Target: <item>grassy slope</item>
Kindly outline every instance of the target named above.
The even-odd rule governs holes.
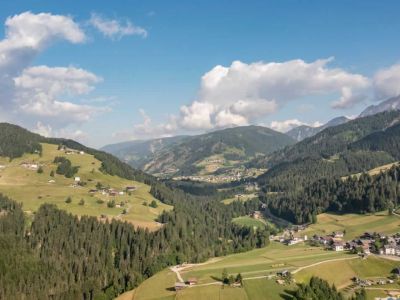
[[[338,215],[325,213],[318,215],[318,223],[312,225],[304,231],[300,232],[301,237],[305,234],[311,236],[314,234],[324,235],[332,233],[334,231],[341,231],[345,230],[346,232],[344,239],[349,240],[367,231],[378,232],[389,234],[399,232],[400,230],[400,218],[396,216],[388,216],[386,212],[381,212],[374,215],[360,215],[354,214]]]
[[[4,157],[0,158],[0,165],[6,166],[0,173],[0,192],[22,203],[25,211],[36,211],[41,204],[46,202],[55,204],[60,208],[75,214],[97,216],[104,214],[110,217],[120,217],[138,226],[147,227],[155,230],[159,225],[154,220],[163,210],[167,210],[172,208],[156,200],[159,206],[155,209],[141,204],[145,201],[149,203],[154,199],[149,192],[150,187],[142,183],[123,179],[119,177],[105,174],[99,171],[101,163],[91,155],[87,154],[81,155],[77,154],[67,155],[62,151],[58,151],[56,145],[44,144],[42,157],[36,154],[27,154],[20,158],[10,161]],[[114,196],[116,203],[127,201],[126,207],[129,211],[126,215],[120,216],[123,208],[108,208],[106,203],[111,197],[97,193],[93,196],[88,193],[89,189],[94,189],[97,182],[107,185],[118,190],[122,190],[127,186],[136,186],[137,190],[128,195]],[[73,166],[80,166],[77,176],[83,181],[88,182],[87,186],[75,188],[71,187],[74,179],[55,174],[54,178],[49,176],[51,169],[55,171],[57,167],[53,162],[55,156],[65,156],[70,160]],[[35,171],[27,169],[21,166],[21,162],[38,163],[43,165],[43,173],[39,174]],[[68,196],[72,196],[72,203],[68,204],[64,201]],[[85,206],[77,205],[81,198],[85,200]],[[101,204],[95,202],[100,198],[106,202]],[[56,183],[49,183],[49,179],[54,179]]]
[[[266,224],[264,220],[255,219],[248,216],[244,216],[242,217],[238,217],[233,219],[232,221],[236,224],[243,226],[246,226],[255,228],[260,227],[264,227]]]
[[[334,259],[350,258],[355,257],[349,254],[324,250],[318,247],[310,247],[303,245],[286,246],[272,241],[271,245],[265,248],[253,250],[245,253],[235,254],[212,260],[208,263],[196,266],[181,273],[183,278],[197,277],[200,284],[213,282],[221,276],[222,271],[225,267],[229,274],[236,275],[239,271],[246,278],[269,275],[284,269],[292,270],[318,262]],[[306,268],[296,274],[296,278],[299,282],[306,280],[312,275],[321,276],[340,286],[348,285],[350,278],[355,276],[366,277],[386,276],[394,266],[398,266],[398,262],[390,261],[375,257],[371,257],[366,260],[356,259],[324,263],[314,267]],[[349,239],[365,231],[376,231],[390,233],[399,231],[400,217],[381,214],[367,216],[350,214],[339,216],[331,214],[323,214],[318,216],[318,223],[312,226],[306,231],[301,232],[301,235],[317,232],[329,233],[334,230],[341,230],[346,229],[347,233],[344,239]],[[256,300],[260,299],[289,299],[286,291],[294,290],[294,286],[283,286],[276,284],[274,280],[262,279],[245,280],[244,289],[232,288],[235,298],[243,300],[248,299]],[[168,299],[174,299],[175,292],[167,290],[172,288],[176,279],[171,271],[165,270],[154,277],[146,280],[135,294],[135,299],[153,299],[158,296],[156,289],[164,291],[159,295],[164,297],[168,291]],[[220,286],[199,286],[178,293],[177,299],[205,299],[202,295],[207,295],[207,299],[226,299],[222,293]],[[373,290],[370,295],[384,295]],[[332,273],[332,269],[341,271]],[[165,278],[168,273],[168,282]]]

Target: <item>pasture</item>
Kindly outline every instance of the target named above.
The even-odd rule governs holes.
[[[0,159],[0,164],[4,166],[0,171],[0,192],[23,204],[23,209],[29,213],[36,211],[44,203],[56,204],[59,208],[77,215],[87,215],[99,217],[104,214],[107,218],[116,218],[130,222],[134,225],[151,229],[157,229],[160,225],[153,220],[164,210],[169,210],[173,208],[157,200],[149,193],[150,187],[142,183],[128,180],[102,173],[99,169],[102,163],[89,154],[67,154],[63,151],[58,150],[58,145],[42,144],[43,148],[42,156],[35,154],[27,154],[20,158],[10,161],[4,157]],[[79,176],[82,182],[86,182],[85,186],[74,186],[74,178],[67,178],[62,175],[55,174],[53,178],[49,175],[51,171],[56,171],[57,167],[53,162],[56,156],[63,156],[70,160],[73,166],[79,166],[79,172],[74,176]],[[118,191],[122,191],[128,186],[135,186],[137,190],[121,195],[111,196],[97,192],[90,195],[89,190],[94,189],[99,181],[104,186],[108,186]],[[23,163],[42,165],[43,174],[22,166]],[[107,206],[107,202],[113,200],[118,205],[112,208]],[[154,199],[159,207],[155,208],[148,206]],[[70,204],[64,201],[69,197],[73,200]],[[78,205],[83,198],[84,205]],[[125,208],[127,214],[122,214]]]
[[[345,232],[344,239],[346,240],[350,240],[360,235],[365,232],[378,232],[388,234],[392,234],[400,231],[400,217],[393,215],[389,217],[387,211],[379,212],[380,213],[366,215],[350,214],[341,215],[329,213],[325,213],[318,215],[316,224],[310,225],[306,230],[299,232],[298,235],[303,236],[306,234],[310,237],[315,234],[322,235],[326,235],[331,233],[334,231],[341,231]]]
[[[172,271],[166,270],[145,281],[136,291],[134,299],[158,299],[157,294],[164,299],[205,299],[209,300],[218,299],[250,299],[254,300],[269,299],[273,300],[286,299],[291,299],[290,294],[295,289],[296,285],[292,284],[279,285],[274,278],[267,278],[279,271],[286,270],[292,271],[297,283],[306,282],[312,275],[322,277],[339,288],[344,289],[352,284],[351,278],[356,276],[366,279],[379,278],[389,276],[392,269],[400,264],[399,262],[371,256],[364,260],[346,252],[337,252],[317,247],[312,247],[303,243],[291,246],[287,246],[277,242],[272,242],[268,247],[212,259],[205,263],[188,267],[180,272],[184,280],[195,276],[198,280],[198,285],[178,292],[173,292],[173,287],[176,277]],[[374,215],[358,215],[350,214],[346,215],[322,214],[318,216],[318,222],[300,233],[300,235],[318,233],[328,234],[336,230],[346,230],[345,240],[350,239],[366,231],[374,231],[388,233],[399,232],[400,216],[388,216],[385,212]],[[231,276],[241,272],[244,279],[244,288],[238,288],[226,287],[222,289],[219,281],[224,267]],[[366,290],[369,297],[386,295],[383,290]],[[396,288],[398,283],[384,288]]]

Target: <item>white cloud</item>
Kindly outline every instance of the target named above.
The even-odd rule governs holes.
[[[47,124],[44,124],[40,121],[36,123],[36,127],[33,131],[43,136],[48,137],[56,137],[60,138],[73,139],[73,140],[85,143],[87,141],[88,137],[86,133],[79,129],[73,129],[63,128],[54,130],[51,125]]]
[[[58,67],[52,68],[45,66],[37,66],[24,69],[23,73],[14,79],[16,89],[15,100],[23,113],[39,116],[53,118],[59,123],[62,121],[69,122],[81,122],[89,120],[95,114],[106,110],[103,108],[98,108],[87,105],[81,105],[66,101],[59,100],[60,97],[66,97],[77,96],[89,93],[93,89],[93,85],[101,80],[98,76],[85,70],[72,67]]]
[[[135,124],[132,129],[117,132],[112,135],[119,140],[129,140],[144,139],[144,140],[153,138],[166,137],[173,135],[177,130],[177,126],[175,121],[175,117],[170,116],[168,123],[164,124],[154,124],[152,120],[142,108],[138,111],[143,119],[142,123]]]
[[[293,128],[303,125],[305,125],[313,127],[319,127],[323,125],[323,124],[318,121],[315,122],[310,124],[310,123],[303,122],[297,119],[288,119],[290,120],[278,121],[272,121],[270,124],[270,128],[280,132],[286,132],[292,129]]]
[[[65,67],[30,66],[33,60],[42,52],[58,40],[65,40],[73,44],[82,43],[86,40],[85,34],[78,25],[71,17],[46,13],[34,14],[30,12],[25,12],[8,18],[5,23],[5,38],[0,41],[0,107],[10,113],[10,119],[14,119],[21,123],[35,124],[38,117],[42,120],[51,121],[53,125],[62,126],[72,122],[80,122],[88,120],[92,115],[106,109],[73,103],[77,100],[71,98],[89,93],[101,79],[94,74],[82,69],[71,67]],[[41,130],[45,130],[42,125]],[[65,98],[70,99],[66,102]]]
[[[374,82],[374,91],[375,89],[376,100],[383,100],[387,98],[396,96],[400,95],[400,64],[396,64],[388,68],[384,69],[377,72],[373,78]]]
[[[174,121],[178,129],[185,130],[208,130],[213,128],[237,125],[245,125],[255,123],[260,119],[274,113],[289,102],[298,100],[313,96],[328,96],[335,97],[339,94],[339,99],[333,102],[332,106],[336,108],[347,108],[363,100],[366,91],[370,86],[370,80],[362,75],[350,73],[338,68],[331,68],[327,65],[334,59],[330,58],[318,60],[308,63],[299,59],[280,63],[272,62],[259,62],[248,64],[236,60],[228,67],[217,65],[202,76],[198,99],[187,105],[181,106],[179,115]],[[282,129],[291,127],[289,124],[275,124]]]
[[[131,35],[136,35],[145,38],[147,37],[148,33],[144,28],[137,26],[133,24],[127,19],[123,24],[121,21],[115,20],[107,19],[100,15],[95,13],[92,13],[89,23],[106,37],[114,39],[119,39],[124,36]]]

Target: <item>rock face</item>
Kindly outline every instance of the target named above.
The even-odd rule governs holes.
[[[396,96],[396,97],[391,98],[380,103],[376,105],[372,105],[366,108],[359,116],[360,117],[364,117],[376,114],[384,111],[399,110],[400,110],[400,96]]]
[[[285,133],[297,141],[301,141],[316,134],[329,127],[340,125],[345,123],[351,120],[343,116],[340,117],[338,117],[331,120],[325,124],[319,127],[313,127],[305,125],[303,125],[296,127]]]

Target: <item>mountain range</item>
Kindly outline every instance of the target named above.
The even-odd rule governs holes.
[[[321,126],[315,127],[304,125],[293,128],[284,134],[265,127],[257,126],[245,126],[228,128],[194,136],[177,136],[147,140],[131,141],[104,146],[101,150],[111,153],[132,166],[154,175],[171,177],[181,175],[185,176],[219,174],[226,172],[231,172],[244,164],[248,166],[265,167],[265,159],[273,152],[315,136],[327,129],[345,124],[351,121],[349,117],[341,116],[333,119]],[[382,112],[400,109],[400,96],[367,107],[357,118],[364,118]]]
[[[183,136],[146,141],[132,142],[106,146],[102,150],[110,152],[132,165],[152,174],[186,175],[205,174],[212,174],[221,169],[231,169],[246,162],[259,155],[269,154],[284,147],[296,143],[292,138],[284,134],[265,127],[257,126],[245,126],[225,129],[211,132],[196,136]]]

